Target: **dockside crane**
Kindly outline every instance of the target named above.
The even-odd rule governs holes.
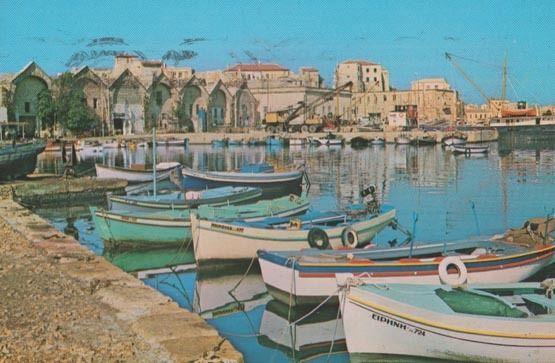
[[[282,110],[267,112],[265,118],[266,130],[270,132],[286,130],[290,132],[316,132],[322,129],[325,116],[313,117],[313,113],[316,108],[327,102],[332,101],[334,97],[338,97],[339,93],[348,88],[353,87],[350,81],[320,96],[309,103],[301,102],[294,108],[291,106]],[[304,114],[303,120],[298,119]]]

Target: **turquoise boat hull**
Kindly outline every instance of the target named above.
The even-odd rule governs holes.
[[[184,244],[191,240],[191,232],[189,215],[189,211],[175,211],[160,213],[112,212],[98,209],[94,207],[90,207],[91,214],[97,231],[100,237],[108,244],[120,247],[129,246],[174,246]]]

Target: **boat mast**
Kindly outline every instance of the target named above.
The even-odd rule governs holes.
[[[507,73],[507,52],[505,52],[505,56],[503,65],[502,70],[502,83],[501,98],[504,102],[506,99],[506,93]]]
[[[156,199],[157,193],[157,188],[156,181],[157,183],[157,178],[156,171],[157,173],[156,166],[156,126],[154,126],[153,129],[153,143],[152,141],[153,149],[152,153],[153,163],[153,194],[155,199]]]

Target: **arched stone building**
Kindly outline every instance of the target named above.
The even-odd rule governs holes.
[[[254,128],[260,124],[260,115],[258,111],[258,102],[245,83],[240,88],[232,89],[230,91],[234,93],[233,100],[233,118],[235,127],[248,128]]]
[[[105,130],[107,131],[111,129],[109,118],[108,88],[105,82],[86,65],[74,74],[75,85],[81,89],[85,95],[87,106],[91,108],[99,117]]]
[[[213,86],[209,96],[208,111],[208,119],[209,131],[215,131],[222,127],[229,126],[231,123],[232,95],[222,81],[218,80]]]
[[[185,126],[192,126],[195,132],[208,132],[208,117],[207,113],[209,100],[209,96],[202,81],[194,76],[193,76],[183,87],[180,93],[180,100],[181,114],[184,119]]]
[[[125,69],[119,77],[115,79],[109,87],[110,97],[110,112],[112,121],[113,129],[116,133],[131,134],[139,134],[145,132],[144,115],[144,103],[147,90],[137,77],[133,75],[129,69]]]
[[[34,62],[30,62],[18,73],[14,76],[11,82],[12,94],[12,108],[13,116],[17,122],[26,123],[25,128],[26,135],[33,134],[36,130],[40,130],[41,126],[40,121],[37,117],[38,96],[41,91],[51,88],[51,78]]]
[[[148,90],[148,113],[146,116],[147,129],[151,128],[154,121],[159,129],[170,130],[175,127],[173,120],[175,118],[173,110],[175,106],[174,94],[170,80],[163,74],[160,74],[151,84]]]

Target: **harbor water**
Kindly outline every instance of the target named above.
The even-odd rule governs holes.
[[[264,161],[274,165],[277,169],[305,165],[310,179],[309,195],[314,209],[325,211],[342,208],[359,200],[360,191],[370,185],[376,186],[380,203],[395,206],[400,224],[415,234],[415,240],[428,242],[490,237],[520,226],[529,217],[545,217],[555,209],[555,145],[523,139],[492,143],[488,155],[473,156],[455,155],[439,146],[379,145],[355,149],[350,146],[234,147],[216,148],[198,145],[187,147],[158,147],[158,161],[178,161],[188,167],[206,170],[232,170],[244,164]],[[117,251],[106,249],[96,233],[86,205],[76,205],[69,208],[36,209],[37,213],[49,220],[60,230],[75,235],[81,243],[175,300],[183,307],[201,315],[243,353],[247,362],[284,362],[301,360],[342,362],[349,361],[337,308],[327,307],[307,316],[309,309],[295,309],[274,300],[268,295],[256,263],[206,271],[195,266],[193,254],[187,243],[173,248],[147,251]],[[123,166],[151,161],[152,154],[149,148],[106,150],[98,154],[82,155],[82,170],[94,167],[94,162]],[[41,172],[60,173],[63,169],[60,153],[44,153],[39,156],[38,167]],[[398,231],[384,231],[374,241],[380,245],[404,238]]]

